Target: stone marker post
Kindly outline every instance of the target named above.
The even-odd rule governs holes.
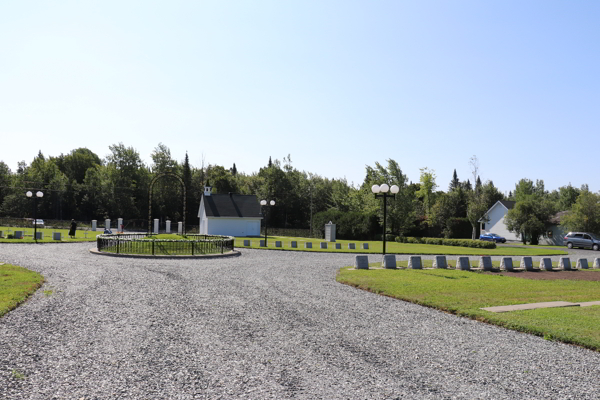
[[[435,258],[433,262],[433,268],[441,268],[445,269],[448,267],[447,262],[446,256],[442,256],[444,255],[440,256],[435,256]]]
[[[481,268],[485,271],[492,271],[493,267],[492,266],[492,261],[490,256],[481,256],[479,262],[479,268]]]
[[[119,232],[123,232],[123,218],[118,218],[118,224],[117,228]]]
[[[527,271],[534,271],[532,259],[532,257],[528,256],[523,256],[520,263],[520,267],[525,269]]]
[[[500,268],[503,270],[509,271],[513,271],[514,269],[513,265],[513,261],[511,257],[503,257],[501,260]]]
[[[383,256],[382,264],[384,268],[389,269],[396,269],[397,267],[396,260],[396,256],[393,254],[387,254]]]
[[[178,234],[181,235],[183,234],[183,222],[179,221],[181,222],[178,222]]]
[[[109,219],[105,219],[105,229],[106,229],[110,230],[111,220]]]
[[[579,269],[587,269],[589,268],[588,264],[588,260],[585,258],[579,258],[577,261],[576,268]]]
[[[551,259],[546,257],[547,258],[544,258],[540,259],[540,263],[539,268],[548,271],[552,271],[552,261]]]
[[[563,270],[568,271],[572,270],[570,261],[569,257],[561,257],[559,263],[560,266]]]
[[[166,233],[171,233],[171,222],[170,220],[166,220]]]
[[[336,225],[331,222],[333,221],[329,221],[329,223],[325,225],[325,240],[328,242],[335,242],[336,240]]]
[[[159,232],[159,219],[154,219],[154,234],[158,234]]]
[[[97,220],[92,220],[92,231],[96,231],[97,229]]]
[[[460,256],[458,257],[457,258],[456,269],[459,270],[471,271],[469,257],[464,256]]]
[[[422,269],[422,261],[420,256],[410,256],[409,258],[408,265],[408,269]]]
[[[369,269],[368,260],[368,256],[362,255],[358,255],[356,256],[355,257],[355,269]]]

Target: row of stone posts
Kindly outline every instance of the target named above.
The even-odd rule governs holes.
[[[579,258],[575,268],[572,268],[571,262],[569,257],[561,257],[558,264],[558,268],[553,268],[552,262],[551,258],[541,258],[539,264],[539,268],[535,268],[531,256],[521,257],[520,267],[519,270],[530,271],[537,271],[544,270],[548,271],[559,270],[563,270],[568,271],[578,269],[589,269],[587,258]],[[393,269],[397,268],[396,255],[390,254],[383,255],[382,266],[387,269]],[[456,260],[456,269],[468,271],[471,270],[470,260],[468,256],[458,256]],[[368,255],[357,255],[355,258],[355,269],[369,269]],[[486,271],[493,271],[491,256],[480,256],[479,261],[479,269]],[[407,269],[422,269],[423,267],[421,256],[409,256]],[[499,269],[509,271],[518,271],[514,268],[512,257],[502,257]],[[448,268],[446,256],[435,256],[432,266],[434,268]],[[593,268],[600,268],[600,258],[595,258],[593,264]]]
[[[154,219],[154,226],[153,233],[158,235],[159,231],[159,219]],[[123,232],[123,218],[118,218],[117,228],[119,232]],[[167,219],[166,224],[166,233],[171,233],[171,221]],[[111,219],[105,219],[105,229],[111,230]],[[183,223],[178,221],[178,234],[182,235],[183,229]],[[92,231],[97,231],[97,220],[92,220]]]

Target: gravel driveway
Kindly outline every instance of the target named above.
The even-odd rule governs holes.
[[[507,330],[359,290],[335,282],[337,268],[353,263],[353,255],[251,250],[242,250],[242,257],[206,260],[146,260],[103,257],[87,253],[91,244],[0,245],[0,260],[40,271],[48,280],[43,289],[54,291],[48,296],[41,289],[25,304],[0,319],[0,399],[291,399],[597,399],[600,392],[600,354],[582,349]]]

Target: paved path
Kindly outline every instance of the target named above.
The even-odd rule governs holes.
[[[334,282],[337,268],[353,263],[353,255],[251,250],[242,250],[243,256],[224,260],[143,260],[110,258],[88,254],[89,243],[85,244],[0,245],[0,260],[37,270],[47,278],[44,289],[54,291],[49,297],[39,290],[27,303],[0,319],[0,399],[288,399],[398,399],[596,399],[600,390],[600,354],[572,346],[551,342],[348,287]]]

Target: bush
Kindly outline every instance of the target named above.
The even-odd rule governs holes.
[[[386,241],[394,241],[396,240],[396,236],[388,233],[387,235],[386,233]],[[382,239],[382,235],[380,234],[379,234],[375,236],[374,240],[379,241],[383,240]]]
[[[453,246],[466,247],[477,248],[492,249],[496,248],[496,243],[494,242],[466,239],[455,239],[433,238],[426,238],[406,237],[396,236],[396,242],[404,243],[419,244],[427,244],[438,245]]]

